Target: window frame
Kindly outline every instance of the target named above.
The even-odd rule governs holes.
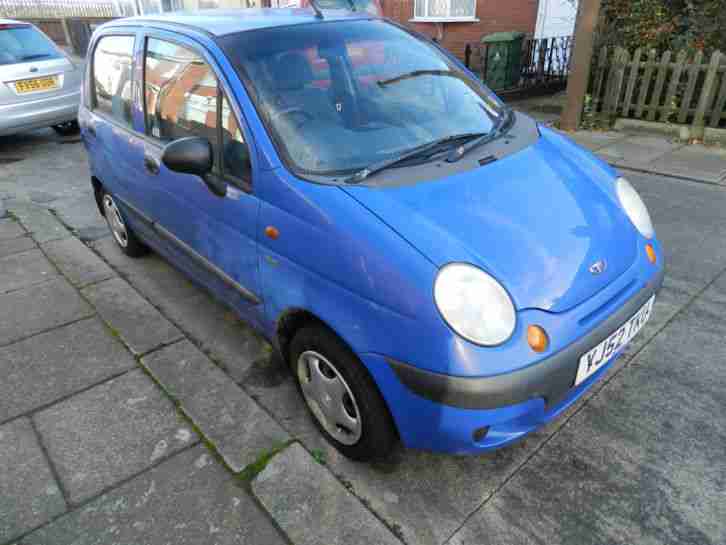
[[[174,44],[190,51],[199,56],[209,67],[217,82],[216,110],[216,118],[217,124],[216,131],[219,144],[214,151],[214,168],[207,176],[224,181],[247,193],[252,193],[253,189],[252,179],[254,175],[253,147],[249,137],[250,131],[246,129],[246,122],[240,122],[244,118],[240,116],[235,108],[230,87],[220,75],[214,61],[203,47],[191,44],[186,41],[169,36],[165,33],[160,33],[149,31],[142,34],[141,68],[140,95],[143,123],[143,130],[142,134],[145,140],[156,147],[161,148],[165,145],[163,141],[149,133],[146,98],[146,63],[149,40],[156,40]],[[249,151],[250,169],[249,181],[224,171],[222,147],[223,136],[222,123],[222,97],[227,97],[228,103],[237,123],[239,129],[244,136],[244,142]]]
[[[132,95],[132,107],[136,105],[135,89],[137,84],[136,77],[136,52],[138,36],[136,30],[130,30],[123,30],[106,32],[99,36],[94,42],[88,65],[89,74],[88,83],[88,108],[94,115],[98,116],[120,128],[137,134],[141,134],[136,130],[133,111],[129,124],[125,124],[107,112],[98,109],[98,102],[96,92],[95,66],[96,62],[95,55],[98,47],[105,37],[128,37],[133,39],[133,46],[130,54],[131,58],[131,63],[130,67],[131,73]]]
[[[441,16],[429,16],[429,7],[431,0],[414,0],[413,5],[413,17],[408,21],[413,22],[425,22],[435,23],[450,22],[478,22],[481,20],[476,16],[477,4],[478,0],[474,0],[474,13],[470,16],[454,16],[450,15],[451,11],[451,5],[454,0],[447,0],[448,4],[448,11],[449,15]],[[424,16],[416,16],[416,6],[421,3],[423,3],[424,7]]]

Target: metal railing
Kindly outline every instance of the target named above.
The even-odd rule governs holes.
[[[523,39],[519,68],[519,80],[515,83],[515,88],[546,86],[554,84],[563,85],[566,81],[568,75],[573,42],[572,36],[559,36],[557,37],[536,39],[530,38]],[[466,66],[479,73],[486,82],[487,68],[486,64],[488,44],[466,44],[465,61]]]
[[[5,18],[40,19],[50,18],[89,17],[107,18],[119,15],[114,8],[113,0],[83,0],[82,2],[71,0],[0,0],[0,17]]]

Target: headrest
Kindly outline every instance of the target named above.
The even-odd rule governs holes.
[[[300,89],[313,81],[313,73],[309,62],[305,55],[299,52],[290,52],[281,55],[271,67],[271,71],[274,79],[273,86],[279,90],[295,90]]]

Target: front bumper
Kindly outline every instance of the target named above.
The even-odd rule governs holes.
[[[0,105],[0,136],[11,134],[33,129],[47,127],[77,119],[80,97],[80,90],[61,95],[25,101],[25,102],[6,105]]]
[[[620,352],[615,354],[610,361],[582,383],[574,386],[580,356],[598,344],[624,323],[661,288],[665,272],[661,266],[642,288],[605,319],[586,334],[551,356],[528,367],[508,373],[486,377],[458,377],[430,372],[377,354],[363,354],[364,361],[383,391],[395,420],[403,443],[408,447],[452,453],[469,454],[499,448],[519,439],[555,418],[581,397],[613,364]],[[476,432],[483,430],[484,434],[477,437]]]
[[[451,406],[470,409],[491,409],[523,402],[533,398],[543,398],[548,406],[556,405],[573,386],[577,372],[580,356],[599,344],[624,323],[658,291],[663,283],[665,269],[661,268],[643,289],[587,334],[569,345],[564,349],[544,360],[520,370],[504,374],[486,377],[460,377],[431,372],[390,358],[386,358],[400,381],[416,394],[433,401]]]

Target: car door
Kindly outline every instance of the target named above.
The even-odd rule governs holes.
[[[146,37],[144,60],[145,148],[146,179],[160,190],[160,198],[154,202],[151,214],[155,221],[155,230],[189,257],[202,272],[204,283],[217,295],[250,319],[257,321],[261,316],[257,259],[256,226],[260,203],[252,190],[252,168],[250,146],[238,113],[229,98],[230,94],[215,70],[213,58],[191,40],[161,32],[150,32]],[[205,180],[197,176],[172,172],[163,165],[161,158],[166,144],[183,137],[203,137],[209,141],[215,156],[213,172],[209,176],[226,185],[226,193],[222,196],[213,193]]]
[[[92,170],[104,186],[117,197],[124,212],[134,229],[147,238],[152,235],[149,218],[155,193],[145,184],[145,171],[142,164],[144,152],[143,118],[141,118],[138,99],[140,80],[137,51],[138,41],[134,30],[126,30],[118,33],[104,34],[94,42],[88,70],[85,105],[80,111],[79,119]]]

